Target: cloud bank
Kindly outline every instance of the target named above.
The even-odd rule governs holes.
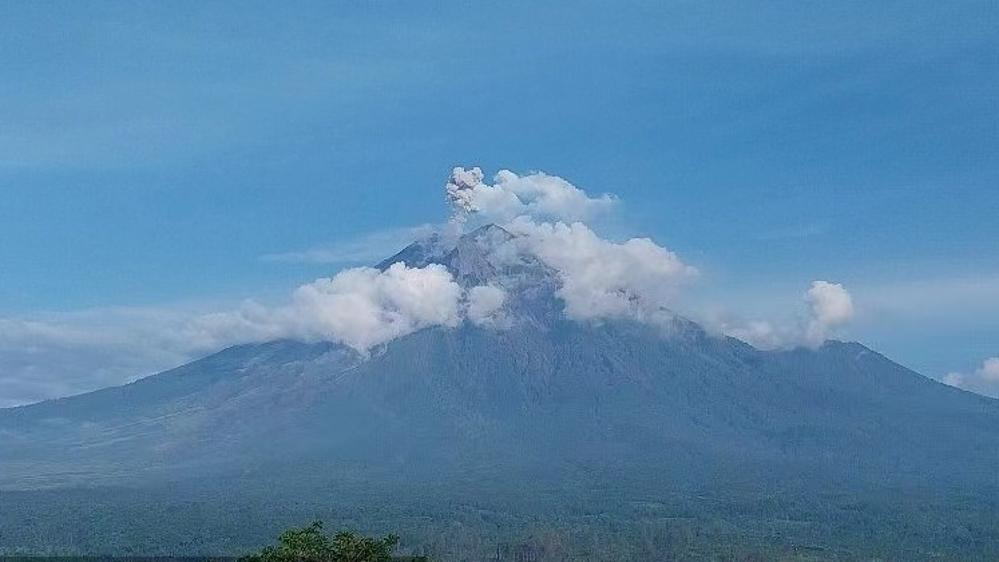
[[[56,314],[35,314],[28,317],[11,317],[0,319],[0,407],[14,406],[49,398],[64,396],[122,383],[175,366],[217,349],[216,339],[203,339],[199,330],[192,329],[193,321],[200,313],[177,306],[158,308],[113,308]]]
[[[464,320],[490,328],[503,327],[502,305],[507,295],[497,287],[479,286],[464,290],[441,264],[412,269],[399,262],[382,271],[367,267],[347,269],[332,277],[315,280],[296,289],[285,304],[271,306],[249,300],[237,307],[208,312],[183,307],[102,309],[78,313],[38,315],[31,318],[0,318],[0,407],[8,407],[119,384],[183,364],[197,357],[232,345],[288,338],[309,341],[331,341],[347,345],[362,353],[391,340],[430,326],[456,327]]]

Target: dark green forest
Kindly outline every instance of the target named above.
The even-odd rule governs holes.
[[[902,560],[999,560],[999,526],[995,517],[999,507],[981,500],[996,494],[957,494],[934,490],[896,492],[873,489],[861,494],[794,495],[785,491],[759,496],[732,488],[726,491],[690,490],[636,495],[633,488],[607,486],[573,498],[556,489],[489,490],[488,486],[399,483],[396,487],[337,486],[305,493],[284,484],[283,501],[274,501],[274,488],[262,483],[255,489],[242,481],[238,497],[216,489],[165,486],[156,490],[84,489],[0,493],[0,553],[7,555],[50,555],[241,556],[257,551],[259,562],[282,562],[264,550],[282,531],[321,518],[330,529],[353,529],[365,536],[399,535],[390,539],[396,556],[425,556],[440,562],[680,561],[685,560],[739,561]]]
[[[731,339],[717,340],[689,322],[671,339],[634,324],[587,326],[559,323],[547,331],[424,330],[402,339],[364,362],[331,344],[282,342],[234,347],[169,372],[78,397],[0,412],[0,552],[10,555],[242,556],[261,551],[285,530],[318,521],[368,537],[399,536],[394,555],[429,557],[437,562],[834,561],[999,561],[999,480],[999,403],[928,380],[859,344],[831,342],[819,349],[766,353]]]
[[[391,534],[380,538],[367,537],[350,530],[343,530],[331,535],[325,532],[321,521],[315,521],[307,526],[287,529],[278,538],[277,545],[267,545],[258,553],[242,558],[242,562],[389,562],[400,559],[393,556],[400,537]],[[407,557],[408,560],[427,561],[424,557]]]

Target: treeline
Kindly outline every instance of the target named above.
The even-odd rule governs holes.
[[[618,562],[690,560],[732,561],[907,560],[999,561],[996,491],[980,489],[944,496],[940,490],[897,494],[880,491],[829,494],[747,493],[720,490],[673,493],[649,490],[641,494],[613,487],[591,488],[584,494],[540,490],[496,490],[492,495],[484,484],[476,490],[401,483],[398,489],[307,488],[309,493],[271,487],[257,495],[241,486],[238,498],[213,489],[165,488],[161,490],[57,490],[33,492],[0,492],[0,555],[66,556],[95,553],[122,556],[241,556],[253,552],[259,554],[281,531],[313,519],[325,520],[331,528],[353,528],[385,544],[387,530],[400,534],[389,555],[425,557],[437,562]]]

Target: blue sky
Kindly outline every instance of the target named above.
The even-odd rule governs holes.
[[[390,247],[410,226],[441,222],[447,214],[440,188],[455,165],[554,173],[593,193],[612,192],[621,199],[621,213],[609,230],[613,236],[650,236],[702,270],[702,282],[690,295],[690,306],[720,307],[743,315],[779,316],[795,306],[811,279],[830,279],[848,287],[859,307],[848,335],[930,376],[972,371],[999,349],[999,9],[994,2],[667,3],[663,2],[504,3],[296,3],[293,10],[266,3],[36,3],[0,6],[4,30],[0,37],[0,318],[60,318],[110,309],[171,310],[278,295],[344,265],[264,257],[323,248]]]

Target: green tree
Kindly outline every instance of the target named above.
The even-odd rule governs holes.
[[[306,527],[288,529],[279,536],[278,545],[264,547],[260,553],[247,557],[247,562],[389,562],[392,558],[392,554],[398,543],[398,536],[388,535],[380,539],[363,536],[351,531],[342,531],[332,536],[324,534],[322,522],[316,521]]]

